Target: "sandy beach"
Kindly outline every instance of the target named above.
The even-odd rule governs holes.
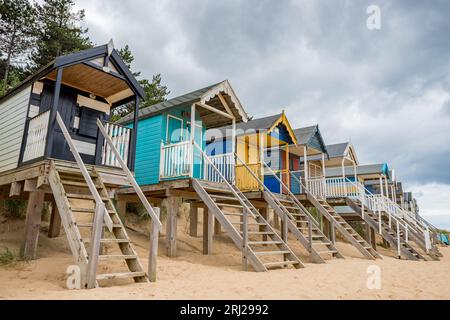
[[[304,251],[298,245],[293,245],[296,252],[306,265],[304,269],[290,269],[274,270],[267,273],[258,273],[251,271],[242,271],[241,255],[225,234],[216,236],[212,256],[202,256],[202,237],[191,237],[186,234],[186,222],[180,221],[179,225],[178,258],[165,257],[164,236],[160,237],[157,282],[145,284],[128,284],[90,290],[67,290],[65,270],[73,262],[64,233],[57,239],[47,239],[44,226],[41,231],[38,251],[39,259],[31,262],[16,262],[7,266],[0,266],[0,299],[196,299],[383,299],[450,299],[450,248],[440,248],[444,256],[439,262],[416,262],[395,259],[392,250],[380,249],[384,259],[373,261],[366,260],[349,244],[338,242],[337,247],[345,254],[345,259],[328,260],[326,264],[314,264],[308,261]],[[23,230],[23,221],[7,221],[0,224],[0,251],[4,252],[6,247],[17,255],[19,251]],[[148,237],[140,233],[129,231],[143,264],[147,267]],[[368,290],[367,285],[367,268],[372,265],[380,266],[381,273],[381,289]]]

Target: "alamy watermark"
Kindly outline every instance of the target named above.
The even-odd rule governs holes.
[[[372,290],[381,290],[382,284],[381,273],[381,269],[379,266],[375,265],[370,265],[367,269],[366,271],[367,275],[366,285],[367,289]]]
[[[371,5],[367,7],[366,12],[368,16],[366,21],[366,25],[369,30],[380,30],[381,28],[381,10],[379,6],[377,5]]]

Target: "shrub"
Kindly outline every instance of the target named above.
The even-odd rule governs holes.
[[[2,209],[4,216],[12,218],[17,218],[21,219],[25,218],[26,212],[27,202],[23,200],[10,199],[6,199],[3,203],[3,207]]]
[[[0,254],[0,265],[6,265],[10,264],[15,261],[15,257],[13,253],[7,248],[6,248],[5,252],[1,253]]]

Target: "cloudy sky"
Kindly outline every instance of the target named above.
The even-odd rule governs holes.
[[[229,0],[225,1],[199,0],[168,1],[164,0],[77,0],[77,7],[86,9],[86,24],[95,43],[102,44],[113,38],[117,48],[128,43],[136,58],[134,68],[148,78],[160,72],[173,97],[225,79],[229,80],[249,113],[256,117],[270,115],[285,109],[293,127],[299,127],[318,123],[327,143],[336,143],[351,139],[362,163],[388,162],[407,189],[415,192],[423,215],[439,226],[450,229],[450,74],[450,42],[449,1],[384,1],[378,0],[360,1]],[[381,30],[369,30],[366,25],[367,7],[373,3],[381,8]]]

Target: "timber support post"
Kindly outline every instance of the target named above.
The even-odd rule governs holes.
[[[45,192],[40,190],[38,191],[34,191],[29,193],[29,197],[27,206],[25,226],[25,237],[21,252],[21,256],[26,260],[35,260],[37,256],[37,249],[39,234],[40,227],[42,219],[42,213],[44,201]]]
[[[189,235],[193,237],[197,237],[198,235],[198,205],[195,203],[191,202],[190,204],[190,208],[189,223],[190,221]]]
[[[166,237],[166,251],[168,257],[176,257],[177,233],[177,219],[178,207],[179,203],[178,202],[178,198],[172,196],[167,198],[167,214]]]
[[[51,203],[51,213],[49,226],[48,235],[49,238],[55,238],[59,236],[60,235],[61,223],[61,217],[55,201],[54,199]]]
[[[159,231],[157,225],[157,224],[152,221],[151,227],[150,246],[149,254],[148,269],[148,275],[150,282],[156,282],[157,265],[158,247],[159,235]],[[158,218],[160,218],[160,210],[159,208],[155,208],[155,212]]]
[[[212,253],[213,230],[214,217],[213,216],[209,211],[207,207],[204,207],[203,210],[203,253],[204,255],[208,255]]]

